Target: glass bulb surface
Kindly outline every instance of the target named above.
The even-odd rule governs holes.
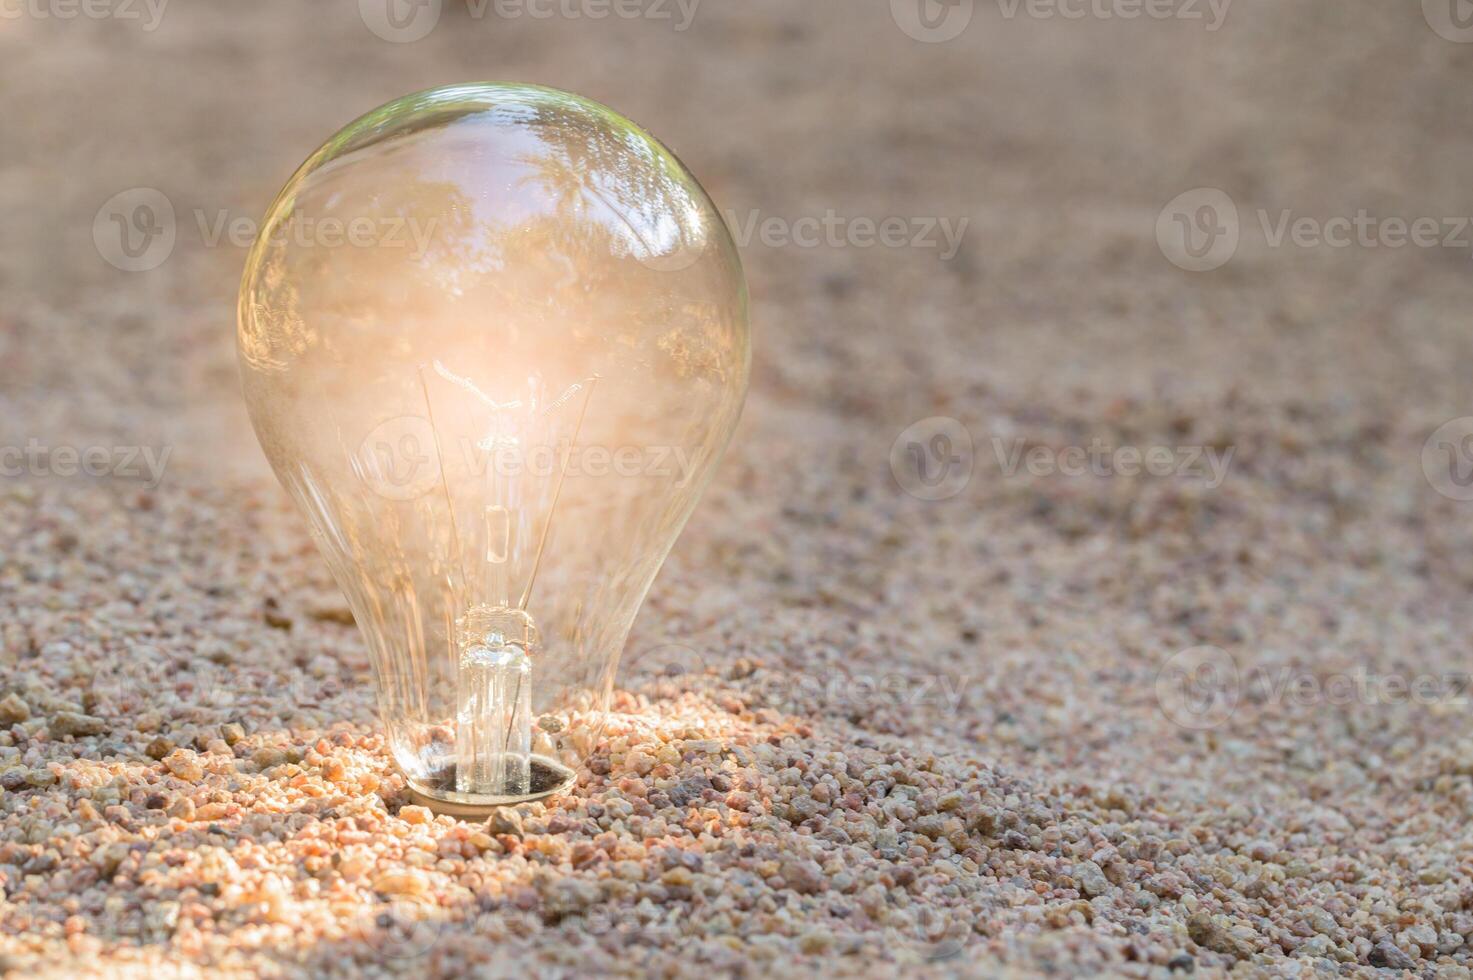
[[[709,197],[675,156],[645,131],[605,107],[565,92],[525,85],[468,83],[395,100],[349,125],[309,157],[272,204],[248,259],[239,300],[238,351],[247,406],[266,456],[303,513],[364,634],[374,663],[380,710],[394,758],[415,791],[433,801],[470,807],[534,799],[564,787],[598,738],[623,644],[643,598],[721,456],[741,410],[750,365],[745,283],[731,235]]]

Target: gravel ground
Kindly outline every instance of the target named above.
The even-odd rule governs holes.
[[[534,17],[518,4],[472,13],[451,0],[429,35],[411,42],[375,37],[371,2],[206,4],[116,7],[64,21],[42,0],[0,17],[0,446],[8,452],[0,506],[0,968],[15,976],[744,974],[1185,975],[1467,975],[1473,958],[1473,747],[1466,704],[1473,520],[1423,445],[1436,427],[1472,412],[1468,214],[1473,50],[1434,31],[1437,2],[1236,0],[1223,20],[1129,19],[980,1],[959,37],[917,41],[879,0],[707,0],[697,6],[635,4],[642,18]],[[484,77],[564,86],[622,109],[674,146],[742,230],[754,309],[753,392],[732,450],[639,617],[606,739],[568,796],[465,824],[410,805],[381,742],[364,648],[298,518],[259,457],[234,380],[233,297],[243,255],[229,223],[254,221],[303,155],[356,114],[419,87]],[[1220,188],[1239,212],[1237,253],[1212,272],[1179,269],[1163,205],[1194,188]],[[173,248],[129,258],[107,247],[110,198],[156,189],[174,209]],[[867,246],[857,219],[968,222],[958,248]],[[1312,246],[1313,230],[1275,242],[1280,219],[1353,217],[1375,218],[1368,241]],[[1172,473],[1050,473],[1050,461],[1167,450]],[[1172,679],[1199,665],[1219,671],[1218,702],[1182,699]],[[837,244],[784,244],[783,230],[833,212]],[[911,441],[931,466],[951,464],[944,500],[914,479]],[[1433,218],[1437,242],[1393,247],[1392,222]],[[67,476],[67,449],[98,447],[93,476]],[[1200,193],[1178,212],[1203,229]]]

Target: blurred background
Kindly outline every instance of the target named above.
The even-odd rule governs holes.
[[[1041,787],[1078,787],[1197,828],[1236,805],[1265,822],[1251,832],[1292,850],[1295,812],[1368,829],[1351,850],[1403,836],[1374,866],[1416,867],[1463,832],[1462,791],[1428,789],[1466,762],[1466,711],[1445,680],[1466,670],[1473,564],[1470,529],[1473,200],[1468,191],[1473,21],[1461,0],[1184,0],[1138,5],[1120,0],[626,0],[224,2],[0,0],[0,448],[6,448],[0,589],[8,689],[41,682],[57,691],[130,620],[172,621],[170,636],[129,654],[143,680],[190,671],[208,640],[267,676],[289,676],[326,655],[337,692],[307,706],[271,705],[284,728],[375,723],[357,636],[308,609],[331,600],[331,582],[260,455],[239,397],[233,342],[236,289],[255,221],[306,154],[355,117],[404,93],[460,80],[518,80],[569,89],[624,112],[670,146],[706,186],[740,244],[752,294],[753,377],[744,420],[713,486],[656,584],[630,642],[629,687],[639,691],[639,652],[675,644],[735,695],[750,694],[830,752],[900,737],[916,751],[1011,771]],[[1355,675],[1439,678],[1436,701],[1304,702],[1253,681]],[[1184,652],[1192,669],[1225,651],[1238,676],[1230,706],[1176,697],[1158,678]],[[823,687],[822,678],[863,674],[959,693],[876,705]],[[64,475],[55,448],[106,449],[101,478]],[[1160,472],[1124,471],[1121,451],[1165,450]],[[27,912],[38,936],[57,936],[60,905]],[[292,633],[261,622],[266,601],[302,625]],[[1368,963],[1379,934],[1368,926],[1346,956]],[[12,805],[4,838],[34,844]],[[1126,955],[1095,925],[1102,963]]]

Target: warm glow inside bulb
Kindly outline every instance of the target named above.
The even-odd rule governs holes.
[[[651,582],[698,499],[734,428],[746,389],[749,356],[744,283],[734,244],[712,201],[674,155],[637,126],[602,106],[563,92],[530,86],[479,84],[436,89],[392,102],[349,125],[309,158],[273,203],[248,261],[240,298],[238,344],[245,394],[258,437],[278,476],[301,508],[371,647],[383,720],[396,761],[417,793],[443,804],[477,806],[531,799],[566,787],[578,762],[596,743],[623,643]]]

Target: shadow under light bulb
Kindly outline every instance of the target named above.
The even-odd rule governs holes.
[[[246,402],[259,440],[274,470],[303,513],[369,644],[387,742],[412,791],[442,811],[535,800],[570,785],[574,767],[596,744],[623,644],[646,592],[708,481],[740,416],[750,366],[745,284],[734,243],[711,199],[672,153],[642,129],[603,106],[564,92],[527,85],[466,83],[411,95],[366,114],[330,139],[303,164],[271,206],[248,258],[239,299],[238,350]]]

